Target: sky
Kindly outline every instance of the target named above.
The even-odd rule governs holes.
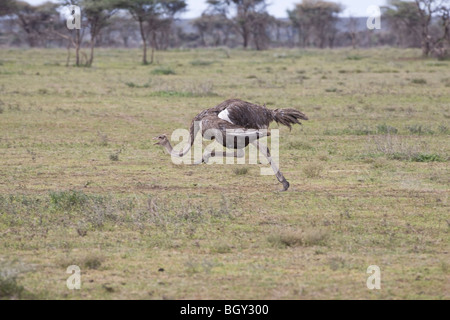
[[[369,6],[374,5],[380,6],[385,4],[387,0],[333,0],[341,4],[346,8],[342,15],[343,17],[354,16],[367,16],[366,10]],[[287,18],[286,10],[294,8],[294,4],[301,2],[301,0],[268,0],[269,5],[268,12],[272,15],[278,18]],[[194,18],[199,17],[206,7],[205,0],[187,0],[188,6],[187,11],[180,16],[182,18]],[[47,0],[25,0],[32,4],[41,4]]]

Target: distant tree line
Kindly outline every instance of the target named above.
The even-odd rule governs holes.
[[[70,63],[71,49],[75,49],[75,65],[92,66],[96,47],[142,47],[142,64],[153,63],[155,50],[165,50],[169,48],[216,47],[242,47],[246,49],[263,50],[273,47],[331,48],[340,46],[365,47],[385,45],[401,47],[420,47],[425,57],[432,55],[441,58],[450,57],[450,0],[417,0],[411,1],[389,0],[382,10],[383,26],[381,30],[369,30],[366,26],[366,18],[358,17],[340,18],[339,14],[345,9],[336,2],[321,0],[299,0],[292,10],[287,11],[288,19],[278,19],[270,15],[267,10],[268,2],[264,0],[206,0],[208,7],[199,18],[192,20],[179,20],[180,13],[186,10],[187,5],[185,0],[60,0],[56,3],[49,2],[39,5],[31,5],[21,0],[3,0],[0,4],[0,46],[66,47],[68,51],[67,65]],[[81,8],[81,30],[69,30],[66,26],[66,18],[62,12],[70,5],[75,5]],[[86,49],[90,54],[83,53]]]

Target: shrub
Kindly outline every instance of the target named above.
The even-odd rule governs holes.
[[[151,73],[154,75],[172,75],[176,74],[175,71],[168,67],[161,67],[154,69]]]
[[[30,294],[25,290],[25,288],[18,283],[18,276],[23,273],[31,271],[31,269],[27,266],[22,263],[17,262],[2,261],[0,258],[0,300],[5,299],[13,299],[30,298]]]
[[[427,81],[425,79],[421,78],[416,78],[418,79],[413,79],[412,78],[411,83],[416,84],[422,85],[427,84]]]
[[[125,83],[128,87],[133,88],[149,88],[151,84],[147,83],[143,85],[139,85],[132,82],[127,82]]]
[[[415,124],[414,125],[406,126],[406,129],[412,134],[416,134],[420,135],[425,134],[434,134],[434,131],[427,127],[421,125]]]
[[[104,260],[105,259],[101,256],[94,254],[89,254],[89,255],[85,257],[82,261],[81,265],[88,269],[92,269],[95,270],[99,269],[102,264]]]
[[[384,124],[377,126],[377,133],[380,134],[396,134],[398,133],[398,129],[394,127]]]
[[[3,278],[5,277],[0,276],[0,299],[20,299],[24,291],[24,287],[19,285],[17,281],[16,277],[9,277]]]
[[[246,175],[249,171],[250,170],[246,167],[241,167],[243,168],[237,168],[233,169],[234,174],[239,176],[240,175]]]
[[[195,61],[191,61],[191,65],[194,66],[207,66],[211,65],[215,63],[214,61],[197,60],[193,60]]]
[[[119,161],[119,154],[117,153],[112,153],[114,154],[110,154],[109,158],[110,160],[115,162]]]
[[[431,154],[421,153],[414,155],[411,159],[411,161],[416,162],[443,162],[445,161],[440,155],[436,154]]]
[[[231,251],[231,246],[226,243],[222,242],[216,242],[211,246],[210,251],[212,253],[223,254],[232,252]]]
[[[450,132],[450,131],[449,127],[448,127],[444,125],[441,125],[438,127],[439,133],[444,134],[449,134]]]
[[[372,138],[372,147],[374,152],[382,154],[393,160],[409,161],[418,162],[440,162],[447,161],[443,157],[437,154],[424,152],[423,150],[420,150],[420,144],[416,143],[409,144],[404,138],[397,136],[385,135],[383,136],[376,136]]]
[[[88,200],[88,196],[82,192],[76,191],[61,191],[59,192],[50,192],[49,197],[50,195],[50,202],[53,207],[57,209],[66,210],[70,210],[78,208],[82,208]]]
[[[320,164],[312,163],[308,163],[303,169],[304,174],[309,178],[315,178],[320,177],[321,174],[323,170],[323,166]]]
[[[267,239],[269,243],[275,246],[280,247],[292,247],[301,246],[308,247],[306,246],[324,245],[328,238],[328,232],[324,230],[320,229],[312,229],[307,231],[291,230],[285,230],[278,232],[273,233],[269,235]]]

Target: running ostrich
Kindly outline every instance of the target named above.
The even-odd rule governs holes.
[[[202,158],[202,161],[195,164],[207,163],[210,157],[217,157],[215,156],[242,158],[245,156],[244,149],[250,144],[254,145],[268,160],[278,180],[283,186],[283,191],[287,191],[290,185],[276,165],[272,160],[268,147],[259,141],[259,139],[271,135],[268,131],[270,123],[274,121],[290,128],[295,124],[301,124],[299,120],[309,120],[306,115],[294,109],[278,109],[274,110],[237,99],[224,101],[224,102],[213,108],[203,111],[194,118],[191,125],[189,142],[182,151],[178,152],[174,151],[166,134],[153,138],[159,141],[154,145],[162,145],[172,157],[184,157],[193,146],[195,138],[195,124],[201,123],[202,137],[209,140],[219,140],[215,137],[221,138],[218,142],[228,149],[234,149],[234,152],[205,152]]]

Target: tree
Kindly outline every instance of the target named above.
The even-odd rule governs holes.
[[[85,66],[92,66],[94,58],[94,49],[97,37],[102,29],[107,26],[108,22],[112,15],[114,15],[117,10],[117,0],[82,0],[83,13],[86,17],[89,26],[90,34],[90,57]]]
[[[262,48],[261,43],[266,41],[268,38],[266,32],[269,23],[273,21],[266,11],[267,4],[265,0],[209,0],[206,2],[210,5],[210,9],[227,17],[231,8],[235,15],[231,20],[236,30],[241,35],[243,42],[243,47],[246,48],[250,45],[250,40],[253,39],[255,46],[258,50]]]
[[[179,13],[184,11],[187,5],[185,0],[167,0],[165,1],[161,1],[162,10],[159,16],[152,17],[148,21],[148,31],[151,35],[152,55],[151,61],[153,61],[154,50],[165,49],[169,46],[172,32],[172,27],[175,16]]]
[[[153,53],[156,42],[156,30],[161,24],[161,20],[164,16],[173,18],[175,14],[185,9],[187,7],[185,0],[121,0],[118,4],[119,8],[127,9],[135,20],[138,22],[141,37],[143,44],[143,58],[142,60],[143,64],[149,64],[147,57],[147,52],[148,38],[149,32],[152,36],[152,54],[150,63],[153,63]]]
[[[442,50],[446,45],[446,40],[448,33],[448,12],[450,9],[450,0],[417,0],[411,2],[396,0],[390,0],[385,14],[392,29],[396,30],[400,38],[399,42],[403,45],[414,46],[420,46],[422,49],[422,54],[425,58],[437,50]]]
[[[109,29],[106,33],[108,40],[110,36],[115,33],[118,33],[122,43],[124,47],[128,48],[130,44],[130,40],[136,39],[135,37],[136,25],[134,20],[130,17],[128,12],[124,13],[121,12],[121,14],[116,15],[111,18],[111,24],[107,28]]]
[[[15,0],[4,0],[1,2],[3,2],[1,6],[0,7],[0,17],[3,16],[10,15],[14,13],[16,9],[17,5]]]
[[[358,21],[355,17],[351,16],[350,16],[346,25],[348,29],[348,35],[350,36],[352,44],[352,48],[356,50],[358,38]]]
[[[233,26],[226,16],[220,13],[210,13],[204,12],[201,16],[193,21],[193,25],[197,30],[199,34],[202,47],[210,45],[214,46],[227,45]]]
[[[420,45],[418,41],[421,37],[420,22],[420,17],[415,3],[396,0],[390,0],[385,10],[384,14],[392,31],[396,35],[398,44],[402,46],[413,47]]]
[[[313,44],[321,48],[324,48],[328,42],[329,46],[332,47],[337,30],[336,25],[338,14],[344,9],[341,5],[337,3],[319,0],[303,0],[301,3],[297,4],[295,9],[291,11],[288,11],[288,15],[295,26],[299,29],[300,39],[304,46],[309,45],[310,37],[313,36]]]
[[[252,15],[251,20],[251,32],[253,41],[256,49],[259,50],[267,49],[270,42],[270,38],[268,34],[267,29],[270,25],[275,25],[275,18],[270,15],[266,12],[261,13],[257,12]]]
[[[442,36],[436,40],[433,50],[436,56],[440,59],[444,59],[450,57],[450,5],[442,5],[438,13],[440,22],[439,24],[442,29]]]
[[[81,60],[80,56],[81,50],[81,46],[84,35],[85,28],[82,27],[82,29],[78,29],[70,30],[68,35],[54,30],[53,32],[57,35],[64,39],[68,40],[67,51],[68,49],[67,66],[70,58],[70,47],[74,45],[75,51],[75,66],[81,66]],[[77,6],[81,8],[84,0],[60,0],[60,5],[65,7],[73,5]],[[82,13],[81,17],[82,21],[81,22],[81,26],[85,26],[86,22]]]
[[[17,17],[17,22],[26,35],[26,39],[30,47],[35,47],[42,44],[48,37],[52,25],[57,19],[58,14],[56,10],[57,6],[56,4],[50,2],[46,2],[40,5],[34,6],[22,1],[17,1],[9,5],[9,8],[3,9],[5,13],[13,15]]]
[[[430,26],[433,17],[440,12],[442,8],[447,8],[450,4],[450,0],[414,0],[419,14],[420,19],[419,20],[421,32],[421,39],[422,53],[424,57],[428,57],[433,47],[433,38],[430,32]]]

